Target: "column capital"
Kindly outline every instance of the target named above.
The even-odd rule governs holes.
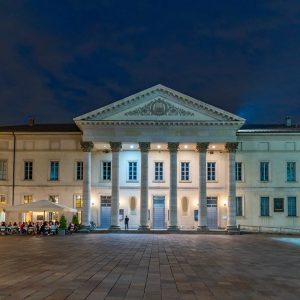
[[[229,152],[236,152],[236,151],[238,147],[238,142],[228,142],[227,144],[226,142],[225,149]]]
[[[120,142],[110,142],[109,145],[110,143],[110,147],[112,151],[113,152],[119,152],[122,148],[122,143]]]
[[[169,152],[177,152],[179,148],[179,143],[173,142],[169,142],[168,144],[168,148]]]
[[[208,148],[209,144],[208,142],[198,142],[196,146],[197,151],[200,152],[206,152]]]
[[[150,144],[151,146],[150,142],[139,142],[139,147],[141,152],[148,152],[150,149]]]
[[[85,141],[81,141],[80,143],[82,151],[85,152],[91,152],[91,150],[92,150],[94,146],[93,142]]]

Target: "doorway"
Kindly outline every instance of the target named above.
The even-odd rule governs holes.
[[[165,229],[165,197],[163,196],[154,196],[153,199],[153,229]]]
[[[100,228],[103,229],[107,229],[110,227],[111,223],[111,196],[101,196],[100,199],[101,204],[100,219]]]
[[[209,229],[217,229],[218,227],[218,205],[217,207],[218,198],[216,197],[207,197],[207,225]]]

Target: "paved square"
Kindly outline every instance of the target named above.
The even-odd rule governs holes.
[[[63,237],[38,237],[0,236],[0,299],[51,299],[55,300],[64,299],[221,299],[300,299],[300,247],[273,239],[269,236],[261,235],[244,235],[238,236],[216,235],[158,234],[80,234]]]

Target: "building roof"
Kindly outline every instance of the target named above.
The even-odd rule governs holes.
[[[81,132],[81,131],[77,126],[75,123],[67,123],[59,124],[55,123],[57,124],[37,124],[31,125],[27,124],[23,125],[1,126],[0,127],[0,132]]]
[[[0,132],[42,132],[82,132],[75,123],[60,123],[62,124],[55,123],[50,124],[37,124],[31,125],[27,124],[19,125],[4,126],[0,126]],[[244,124],[237,132],[246,133],[257,132],[257,133],[272,132],[272,133],[295,132],[300,133],[300,125],[298,124],[287,126],[284,124]]]
[[[285,124],[245,124],[237,131],[239,132],[244,133],[252,133],[250,132],[262,133],[266,132],[271,133],[291,133],[293,132],[300,133],[300,126],[299,124],[295,124],[290,126],[288,126]]]

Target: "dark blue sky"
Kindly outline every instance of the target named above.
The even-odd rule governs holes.
[[[227,0],[213,1],[153,1],[112,1],[74,1],[7,1],[0,1],[0,35],[1,39],[0,56],[0,124],[17,124],[26,122],[29,116],[33,116],[38,123],[53,122],[70,122],[72,118],[159,83],[246,118],[249,123],[281,123],[286,115],[291,115],[294,121],[300,124],[300,1]]]

